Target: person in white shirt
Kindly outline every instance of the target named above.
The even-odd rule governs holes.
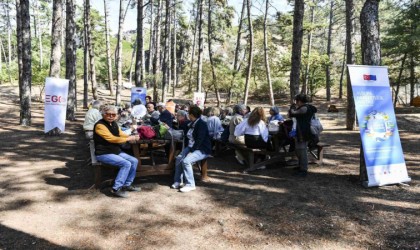
[[[91,107],[87,112],[85,116],[85,118],[83,126],[86,136],[87,139],[92,139],[93,137],[93,129],[96,122],[102,119],[102,115],[100,111],[100,108],[102,104],[100,100],[94,100]]]
[[[245,141],[245,145],[249,148],[266,149],[270,149],[269,136],[268,137],[269,132],[265,122],[266,118],[264,109],[261,107],[257,107],[250,113],[249,117],[244,119],[235,129],[234,136],[240,136],[244,135]],[[262,155],[262,159],[266,158]]]

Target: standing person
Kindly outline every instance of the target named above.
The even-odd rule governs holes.
[[[196,189],[193,171],[192,164],[206,158],[211,152],[211,143],[208,131],[207,124],[200,118],[202,113],[201,109],[196,106],[192,106],[189,111],[189,118],[191,122],[189,124],[189,129],[186,135],[185,140],[187,146],[184,149],[176,158],[174,182],[170,187],[175,189],[180,188],[180,192],[188,192],[192,191]],[[185,178],[185,185],[181,188],[183,180]]]
[[[303,94],[297,94],[294,99],[296,105],[292,105],[289,111],[289,117],[295,117],[297,122],[296,127],[296,137],[294,138],[295,144],[295,149],[296,155],[298,159],[298,164],[299,168],[295,176],[306,177],[308,168],[308,160],[307,153],[308,143],[312,138],[310,127],[311,117],[317,112],[317,108],[307,103],[309,102],[307,95]]]
[[[118,167],[119,169],[118,173],[111,191],[113,195],[124,198],[128,197],[125,191],[140,191],[141,189],[132,185],[132,183],[136,175],[136,172],[138,161],[135,157],[129,155],[121,151],[120,145],[127,142],[134,142],[139,139],[138,136],[129,136],[123,133],[115,121],[117,116],[117,108],[114,106],[105,106],[102,110],[103,119],[99,120],[94,127],[94,133],[93,137],[95,145],[95,154],[98,161],[107,164]]]
[[[244,135],[245,139],[245,144],[247,148],[266,149],[271,149],[270,145],[268,141],[269,137],[268,129],[265,122],[266,118],[264,109],[261,107],[257,107],[250,113],[249,117],[244,119],[235,129],[234,136],[240,136]],[[255,160],[264,160],[265,156],[261,154],[261,158]],[[258,169],[265,169],[265,166],[263,166]]]
[[[235,113],[235,114],[232,118],[229,124],[229,137],[228,141],[233,144],[242,145],[246,144],[245,143],[244,136],[235,136],[234,134],[236,126],[242,122],[243,120],[243,116],[246,114],[247,108],[245,105],[241,104],[240,105],[236,105],[234,109]],[[239,164],[243,165],[245,160],[245,159],[241,151],[237,150],[235,150],[235,157]]]
[[[83,129],[85,130],[86,138],[88,139],[92,139],[93,137],[93,132],[94,126],[96,122],[102,119],[102,114],[101,116],[100,108],[102,104],[100,100],[96,100],[92,102],[92,106],[91,107],[87,112],[85,116],[84,124],[83,125]]]

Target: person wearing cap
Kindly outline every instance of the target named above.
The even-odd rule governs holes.
[[[268,118],[268,123],[275,120],[282,121],[284,121],[284,119],[280,113],[280,111],[279,107],[275,106],[272,106],[269,111],[270,115],[269,120]]]
[[[166,124],[169,128],[173,128],[173,121],[174,117],[173,116],[166,108],[164,103],[162,102],[161,102],[157,104],[158,111],[160,112],[159,121]]]
[[[138,159],[121,151],[120,145],[127,142],[134,142],[138,140],[139,136],[130,136],[123,133],[116,122],[117,114],[117,107],[109,105],[111,106],[105,106],[102,110],[102,119],[95,124],[93,137],[95,146],[95,154],[98,161],[110,165],[120,168],[114,182],[111,192],[115,196],[124,198],[128,197],[125,191],[140,191],[141,189],[132,185],[133,182],[136,175],[136,171],[138,163]]]

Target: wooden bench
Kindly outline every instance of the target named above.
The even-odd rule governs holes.
[[[259,167],[278,162],[282,162],[285,163],[286,161],[286,157],[288,157],[294,155],[294,153],[290,153],[284,150],[283,152],[275,151],[271,151],[264,149],[260,149],[248,148],[244,145],[238,144],[226,143],[227,144],[225,146],[229,149],[238,150],[245,153],[245,154],[247,158],[246,164],[247,168],[243,171],[246,172],[250,172],[255,170],[259,168]],[[266,159],[261,161],[262,162],[255,163],[255,159],[256,155],[262,155],[266,156]]]
[[[319,143],[314,147],[308,147],[308,153],[315,159],[314,162],[314,163],[318,164],[322,164],[323,162],[323,157],[325,148],[331,146],[328,144],[323,143]]]
[[[94,141],[90,139],[89,143],[90,155],[90,162],[94,170],[94,188],[100,188],[105,185],[110,185],[115,179],[110,179],[102,181],[102,169],[110,169],[118,171],[117,167],[99,162],[96,157],[95,152],[95,148]],[[146,176],[164,174],[173,174],[174,169],[173,164],[169,164],[164,170],[159,169],[152,171],[150,169],[146,170],[141,168],[137,168],[136,177],[142,176]],[[199,170],[201,174],[201,181],[208,181],[209,179],[207,174],[208,166],[207,159],[213,157],[209,155],[209,157],[198,162],[195,165]],[[154,161],[153,156],[149,157]]]
[[[263,149],[254,149],[248,148],[244,145],[233,144],[231,143],[226,143],[219,140],[215,140],[215,156],[220,155],[220,153],[228,149],[239,150],[243,152],[247,155],[247,167],[243,172],[248,172],[253,171],[262,166],[273,163],[279,162],[286,163],[286,157],[290,157],[295,156],[295,152],[287,152],[285,145],[279,145],[278,151],[270,151]],[[323,143],[319,143],[314,147],[308,148],[308,154],[314,158],[313,163],[318,164],[322,164],[325,148],[331,146]],[[254,164],[255,155],[261,155],[270,156],[265,160]]]

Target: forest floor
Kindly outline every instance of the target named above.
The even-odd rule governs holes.
[[[169,188],[172,179],[168,176],[159,176],[136,179],[136,183],[142,187],[141,193],[130,193],[129,199],[118,199],[110,196],[108,187],[98,191],[91,188],[93,183],[93,169],[85,164],[89,153],[82,128],[84,112],[78,112],[77,121],[66,123],[66,130],[62,135],[54,137],[43,135],[43,103],[32,102],[32,127],[19,126],[19,106],[18,87],[0,85],[0,249],[420,249],[420,145],[420,108],[397,108],[397,119],[408,171],[412,181],[407,185],[394,185],[364,189],[358,181],[360,136],[358,132],[345,130],[345,118],[342,102],[335,101],[341,112],[332,114],[326,112],[327,103],[316,102],[325,129],[321,141],[332,145],[326,149],[323,166],[311,165],[307,178],[294,178],[290,167],[274,166],[249,174],[242,174],[243,166],[236,164],[232,151],[209,160],[209,183],[197,182],[197,191],[181,193]],[[102,97],[106,96],[106,91],[101,91]],[[129,97],[126,90],[124,98]]]

